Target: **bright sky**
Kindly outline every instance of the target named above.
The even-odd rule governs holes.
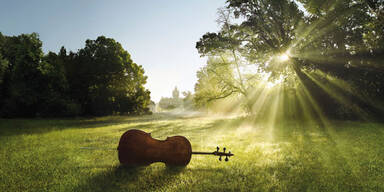
[[[69,50],[76,51],[84,46],[86,39],[95,39],[101,35],[113,38],[122,44],[124,48],[130,53],[133,61],[144,67],[148,80],[146,87],[151,91],[151,98],[157,103],[162,96],[170,97],[172,90],[176,85],[180,91],[193,90],[196,79],[196,71],[205,64],[206,59],[200,58],[194,45],[204,33],[217,31],[218,27],[215,21],[217,17],[216,13],[218,8],[225,5],[225,0],[68,0],[64,1],[58,0],[1,0],[0,11],[0,32],[6,35],[18,35],[22,33],[38,32],[43,43],[44,52],[52,51],[57,53],[62,45]]]

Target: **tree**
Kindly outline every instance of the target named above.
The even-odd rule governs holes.
[[[5,39],[5,38],[0,31],[0,113],[1,111],[5,97],[5,90],[3,84],[5,72],[8,67],[8,62],[2,55]]]
[[[184,97],[182,100],[183,100],[183,106],[184,110],[193,110],[194,108],[193,98],[193,94],[189,91],[185,91],[182,93]]]
[[[253,100],[254,92],[256,86],[261,77],[260,73],[253,73],[248,71],[256,71],[264,73],[268,73],[271,80],[279,78],[290,73],[289,69],[285,63],[280,62],[279,56],[288,51],[288,46],[294,36],[295,29],[302,19],[303,13],[299,10],[294,2],[286,1],[273,1],[263,0],[261,1],[228,1],[228,7],[218,10],[219,17],[218,21],[221,26],[221,30],[217,33],[207,33],[196,43],[196,47],[201,55],[211,57],[207,64],[207,68],[202,70],[198,76],[208,78],[211,85],[211,89],[216,91],[204,91],[203,79],[199,80],[195,87],[196,96],[194,100],[198,103],[204,103],[233,96],[239,95],[244,98],[246,108],[250,109],[248,100]],[[232,21],[240,17],[241,16],[245,19],[240,25]]]
[[[280,67],[279,56],[289,51],[289,47],[296,37],[295,33],[300,23],[303,23],[303,13],[299,10],[297,6],[293,1],[279,0],[241,1],[227,1],[228,5],[227,8],[219,10],[219,17],[218,21],[221,25],[221,29],[219,33],[207,33],[196,43],[196,47],[202,56],[217,56],[225,53],[231,57],[233,61],[234,67],[237,71],[238,79],[241,80],[242,71],[239,69],[245,65],[256,65],[257,68],[266,72],[271,72],[276,77],[284,68]],[[245,20],[240,24],[234,23],[232,20],[241,17]]]
[[[332,88],[330,91],[336,93],[338,98],[343,98],[337,103],[344,102],[341,106],[358,116],[364,115],[380,117],[383,113],[383,102],[384,95],[382,91],[383,87],[382,81],[384,78],[384,66],[382,65],[384,49],[383,28],[383,1],[325,1],[321,3],[312,0],[302,1],[305,7],[312,16],[309,24],[317,26],[305,30],[312,35],[305,38],[311,43],[298,43],[298,49],[302,50],[305,54],[300,55],[299,59],[308,66],[327,75],[330,75],[347,83],[347,87],[353,87],[349,91]],[[333,112],[332,105],[326,105],[322,108],[329,113]],[[351,105],[356,107],[358,109],[351,109]]]
[[[3,38],[2,34],[0,32],[0,112],[4,103],[5,98],[5,92],[6,90],[3,82],[4,82],[6,71],[7,70],[9,65],[8,60],[7,60],[2,56],[3,42],[4,41]]]
[[[4,58],[3,58],[2,54],[3,50],[2,52],[4,46],[5,38],[0,31],[0,90],[1,88],[1,87],[4,77],[5,72],[8,66],[8,61]]]
[[[206,66],[200,69],[197,73],[198,82],[195,85],[195,95],[194,100],[197,106],[201,107],[206,105],[214,100],[223,99],[236,94],[238,95],[242,93],[241,87],[239,81],[235,80],[233,69],[231,66],[230,61],[229,63],[223,55],[221,58],[217,58],[213,57],[209,58]]]
[[[56,53],[50,52],[44,56],[41,63],[41,69],[43,76],[45,82],[41,89],[43,101],[39,108],[39,113],[43,116],[75,116],[80,115],[81,110],[81,106],[72,99],[69,94],[69,86],[65,70],[66,58],[65,59],[66,52],[64,47],[62,47],[58,56]]]
[[[17,36],[9,37],[5,37],[4,45],[1,51],[4,59],[6,59],[8,63],[8,67],[4,75],[3,80],[2,92],[4,101],[1,114],[23,116],[35,116],[43,95],[40,91],[41,87],[44,83],[43,75],[40,69],[41,60],[43,56],[42,48],[42,43],[36,33],[28,34],[24,34]]]
[[[94,40],[87,40],[85,48],[81,49],[76,53],[72,52],[68,54],[65,48],[61,48],[58,54],[50,52],[44,56],[41,48],[42,44],[36,33],[13,36],[3,36],[0,32],[0,115],[7,117],[61,116],[94,115],[125,114],[140,114],[149,112],[147,106],[150,101],[150,92],[144,86],[147,78],[144,74],[144,69],[132,61],[128,52],[124,50],[120,44],[112,39],[101,36]]]
[[[198,72],[198,82],[195,88],[196,95],[195,102],[202,103],[232,96],[240,95],[248,109],[255,102],[255,95],[261,95],[254,89],[264,85],[263,78],[271,82],[282,82],[283,94],[287,91],[297,93],[309,90],[310,94],[306,97],[313,97],[326,113],[331,114],[336,111],[333,106],[348,107],[352,102],[360,108],[373,114],[378,113],[370,99],[360,99],[367,96],[378,98],[383,95],[376,90],[382,90],[383,70],[382,62],[383,58],[383,43],[381,34],[383,25],[383,1],[329,1],[301,0],[307,10],[300,10],[295,1],[283,0],[227,0],[227,6],[219,11],[219,17],[218,21],[221,25],[220,31],[216,33],[207,33],[196,43],[196,47],[201,55],[211,57],[206,66]],[[351,90],[361,89],[362,95],[355,91],[341,90],[330,84],[334,83],[325,78],[328,74],[342,82],[347,82]],[[225,77],[221,71],[226,68],[231,77]],[[208,85],[212,88],[212,92],[208,92]]]
[[[123,49],[121,44],[110,38],[101,36],[94,40],[87,40],[84,48],[79,50],[77,54],[69,53],[69,61],[66,67],[69,79],[71,94],[74,98],[77,98],[79,103],[83,106],[83,114],[94,115],[104,115],[114,113],[140,114],[148,111],[147,106],[150,101],[149,91],[144,88],[147,78],[144,74],[144,69],[132,61],[128,52]]]
[[[0,87],[1,85],[2,84],[5,72],[8,66],[8,61],[2,57],[1,52],[0,55]]]

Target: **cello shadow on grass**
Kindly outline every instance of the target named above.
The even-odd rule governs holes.
[[[90,178],[84,183],[80,184],[74,191],[141,191],[159,191],[163,187],[168,185],[166,184],[171,184],[184,169],[186,167],[174,167],[160,166],[157,164],[149,166],[123,166],[113,167]]]

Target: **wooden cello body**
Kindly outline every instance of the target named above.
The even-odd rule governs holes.
[[[169,137],[165,140],[159,140],[152,138],[150,134],[140,130],[133,129],[126,132],[121,136],[118,147],[118,157],[121,164],[130,166],[135,165],[148,165],[152,163],[158,162],[162,162],[167,165],[176,166],[186,166],[189,162],[191,158],[192,152],[191,144],[185,137],[181,136],[177,136]]]

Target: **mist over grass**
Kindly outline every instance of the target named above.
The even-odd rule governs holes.
[[[0,119],[0,191],[307,191],[384,191],[383,179],[384,175],[384,137],[383,124],[371,123],[331,121],[327,127],[315,122],[280,121],[273,126],[266,122],[245,117],[221,117],[189,116],[164,113],[151,116],[133,117],[118,116],[87,119],[27,119]],[[117,151],[108,149],[116,149],[121,134],[130,129],[138,129],[152,133],[152,138],[163,139],[169,136],[182,135],[190,139],[193,151],[214,151],[216,146],[225,147],[236,155],[227,162],[220,162],[216,156],[193,156],[189,165],[184,168],[170,168],[161,163],[156,163],[146,167],[129,168],[120,166],[117,156]],[[80,147],[99,147],[107,150],[85,150]]]

